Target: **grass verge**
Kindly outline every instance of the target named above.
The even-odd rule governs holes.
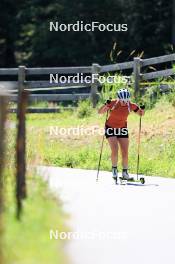
[[[99,128],[103,129],[105,117],[97,115],[97,110],[86,111],[84,103],[82,108],[73,111],[69,110],[54,114],[28,114],[27,119],[27,151],[28,159],[31,164],[41,164],[68,167],[73,167],[89,169],[96,169],[97,167],[102,136],[96,133]],[[142,121],[140,172],[146,175],[158,175],[162,176],[175,177],[175,168],[172,164],[174,163],[175,144],[174,140],[175,130],[175,108],[164,96],[155,104],[154,108],[146,110],[146,113]],[[136,114],[132,113],[129,117],[128,125],[129,129],[130,137],[129,164],[131,174],[136,172],[137,156],[137,142],[138,136],[139,118]],[[50,127],[65,128],[70,128],[81,127],[95,130],[96,132],[92,135],[59,135],[50,132]],[[109,147],[107,141],[105,140],[101,165],[101,169],[106,170],[111,170],[110,153]],[[121,169],[121,165],[119,162],[119,166]]]
[[[47,185],[38,177],[30,171],[27,176],[28,197],[24,202],[24,209],[21,222],[16,220],[15,216],[14,187],[14,176],[12,172],[6,170],[5,199],[5,207],[4,220],[5,228],[4,237],[5,245],[4,250],[5,260],[7,264],[36,264],[40,263],[44,264],[53,263],[68,263],[63,250],[64,246],[64,242],[59,240],[50,240],[49,233],[50,235],[50,229],[62,231],[66,231],[64,224],[64,222],[67,216],[63,212],[61,208],[61,203],[58,202],[48,190]]]

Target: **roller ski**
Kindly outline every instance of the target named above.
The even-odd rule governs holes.
[[[141,182],[139,183],[143,184],[145,183],[145,179],[142,177],[139,179],[135,180],[134,177],[130,177],[128,173],[128,170],[127,169],[123,169],[122,173],[122,177],[119,177],[120,183],[122,185],[126,185],[127,183],[134,182]]]

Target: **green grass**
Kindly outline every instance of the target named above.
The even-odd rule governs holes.
[[[7,264],[36,264],[41,263],[45,264],[52,263],[67,263],[66,255],[63,250],[64,242],[59,240],[50,240],[49,235],[50,229],[62,231],[66,231],[65,220],[66,222],[68,216],[63,211],[61,202],[53,196],[53,194],[49,192],[47,184],[35,173],[34,169],[27,170],[27,199],[24,200],[23,205],[24,208],[21,222],[16,220],[15,191],[15,175],[14,171],[15,165],[15,150],[16,128],[7,129],[6,146],[6,156],[5,185],[4,183],[5,191],[5,200],[4,223],[5,228],[4,237],[5,245],[3,250],[4,250],[5,259]],[[27,161],[31,162],[32,154],[36,155],[38,150],[35,148],[35,144],[31,145],[32,141],[28,133],[27,142]],[[15,115],[12,115],[10,119],[14,122],[16,121]]]
[[[66,137],[50,135],[49,130],[50,126],[65,127],[63,128],[82,126],[86,127],[97,126],[103,128],[105,116],[99,116],[97,113],[97,109],[88,111],[84,110],[85,106],[83,103],[83,107],[79,108],[74,111],[64,111],[60,113],[52,114],[27,114],[27,152],[29,163],[52,165],[56,166],[92,169],[96,169],[98,162],[102,136],[97,135],[91,136],[68,136]],[[174,140],[175,126],[175,108],[164,96],[155,104],[154,108],[147,110],[142,122],[141,149],[140,172],[146,175],[158,175],[171,177],[175,177],[175,169],[172,165],[174,162],[175,144]],[[137,155],[137,142],[139,122],[139,117],[133,113],[129,116],[129,120],[128,124],[130,133],[130,140],[129,161],[130,172],[135,173],[136,171]],[[101,165],[101,169],[107,170],[111,170],[110,155],[110,151],[107,141],[105,140]],[[83,110],[83,115],[78,114]]]
[[[24,209],[21,222],[17,221],[15,217],[16,211],[14,200],[14,176],[12,172],[6,171],[6,175],[7,181],[5,186],[6,190],[5,201],[5,212],[4,216],[5,230],[4,238],[5,244],[4,251],[5,259],[7,264],[36,264],[40,263],[44,264],[53,263],[67,263],[63,250],[63,241],[57,240],[50,240],[49,235],[50,229],[62,231],[66,231],[64,224],[64,222],[67,216],[62,211],[60,202],[58,202],[48,190],[47,185],[38,177],[34,173],[31,177],[32,172],[29,172],[27,179],[28,198],[24,202]]]
[[[5,255],[8,263],[13,264],[58,263],[66,263],[65,256],[63,250],[63,241],[50,241],[49,236],[49,230],[54,229],[65,230],[64,224],[66,217],[62,211],[61,206],[48,191],[46,184],[32,172],[28,173],[27,181],[28,197],[24,203],[24,211],[21,224],[15,218],[14,181],[13,169],[15,164],[14,153],[16,132],[13,128],[8,130],[7,143],[7,157],[11,157],[6,161],[8,165],[6,191],[6,208],[4,217],[5,229]],[[49,135],[49,127],[54,126],[67,128],[80,126],[89,127],[95,126],[103,128],[104,124],[105,116],[99,116],[96,109],[89,109],[88,103],[84,103],[73,111],[70,110],[52,114],[27,114],[27,160],[28,164],[37,165],[41,164],[68,167],[90,169],[97,169],[102,136],[97,134],[93,136],[71,136],[66,137],[53,135]],[[174,156],[175,158],[175,143],[174,139],[175,129],[175,108],[171,102],[166,97],[162,97],[155,105],[152,109],[147,109],[142,121],[140,172],[146,175],[158,175],[166,177],[175,177]],[[131,174],[136,172],[137,156],[137,142],[139,122],[139,117],[134,114],[130,114],[128,123],[130,134],[129,165]],[[105,139],[101,167],[102,170],[111,170],[110,151],[107,141]],[[9,120],[16,123],[16,116],[13,114],[9,114]],[[121,162],[119,166],[121,169]]]

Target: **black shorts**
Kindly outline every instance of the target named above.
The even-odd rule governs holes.
[[[129,137],[128,130],[126,127],[120,128],[112,128],[106,125],[105,128],[105,137],[107,138],[116,136],[118,138],[127,138]]]

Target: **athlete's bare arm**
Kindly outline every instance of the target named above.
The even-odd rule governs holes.
[[[110,109],[108,106],[109,105],[103,105],[98,111],[99,114],[102,114],[106,112]]]
[[[139,116],[143,116],[145,113],[146,112],[142,109],[140,109],[135,113],[139,115]]]

